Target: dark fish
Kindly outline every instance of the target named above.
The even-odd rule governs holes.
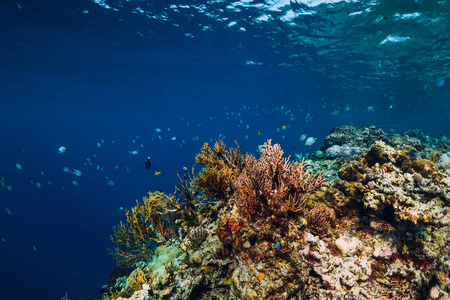
[[[151,162],[150,157],[148,157],[145,163],[145,168],[148,169],[151,167]]]
[[[411,158],[417,158],[419,157],[419,153],[418,152],[414,150],[410,150],[408,154]]]

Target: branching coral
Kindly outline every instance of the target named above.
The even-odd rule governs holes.
[[[201,245],[205,239],[206,239],[207,235],[206,231],[201,227],[197,227],[197,228],[192,229],[189,233],[185,242],[184,243],[186,249],[193,250],[197,250]]]
[[[180,194],[184,196],[184,205],[182,204],[178,205],[178,210],[180,211],[182,218],[190,223],[197,223],[196,216],[196,204],[198,204],[198,201],[196,201],[196,195],[198,194],[198,190],[194,182],[193,178],[195,178],[195,172],[193,167],[192,170],[192,177],[191,175],[186,167],[184,167],[183,170],[184,173],[183,180],[177,172],[178,181],[178,185],[175,190],[175,192]]]
[[[239,146],[226,150],[226,147],[223,141],[215,143],[213,151],[207,143],[204,144],[200,152],[195,158],[196,163],[207,166],[203,169],[201,174],[194,178],[194,182],[200,190],[204,192],[206,198],[212,199],[228,197],[231,193],[231,181],[233,177],[238,175],[242,167],[241,155]]]
[[[334,223],[335,219],[335,214],[334,210],[330,208],[325,205],[318,205],[316,204],[313,208],[309,210],[305,216],[306,220],[307,220],[309,229],[314,233],[319,235],[325,233],[328,228]]]
[[[174,196],[170,196],[160,192],[154,193],[149,193],[149,197],[143,197],[143,203],[136,201],[137,205],[130,210],[125,211],[127,221],[127,225],[122,222],[116,227],[113,227],[114,233],[114,237],[110,237],[111,241],[117,246],[114,249],[109,251],[120,267],[130,267],[139,261],[144,260],[150,257],[154,244],[159,244],[165,242],[170,231],[170,227],[174,227],[174,215],[180,213],[180,205]]]
[[[126,281],[126,284],[128,288],[134,291],[138,291],[142,289],[142,285],[145,284],[150,284],[152,280],[152,276],[151,273],[145,273],[143,269],[138,267],[129,275]]]
[[[289,158],[283,158],[283,152],[278,144],[273,145],[269,139],[263,146],[261,150],[261,157],[258,159],[251,155],[246,155],[242,158],[244,167],[240,175],[233,179],[233,185],[235,190],[233,197],[241,215],[247,219],[255,221],[273,215],[283,217],[300,212],[304,205],[306,195],[315,192],[324,180],[321,174],[311,174],[305,167],[304,162],[300,163],[289,162]]]

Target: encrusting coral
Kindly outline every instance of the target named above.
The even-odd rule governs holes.
[[[239,147],[227,150],[223,142],[217,142],[212,150],[206,143],[196,157],[196,163],[203,166],[201,173],[184,174],[177,189],[184,198],[152,192],[148,198],[158,199],[160,205],[148,200],[127,212],[127,223],[115,228],[115,243],[120,254],[118,261],[134,268],[136,273],[127,276],[134,291],[141,284],[143,289],[130,295],[131,288],[127,290],[126,299],[404,299],[437,299],[450,296],[450,271],[450,171],[445,164],[438,165],[424,157],[432,158],[432,151],[422,144],[426,139],[416,132],[410,133],[411,137],[391,136],[373,128],[359,130],[353,127],[347,130],[363,133],[351,146],[365,149],[350,156],[336,156],[333,167],[339,166],[338,179],[325,181],[323,175],[313,173],[309,165],[318,162],[308,161],[292,162],[289,157],[285,158],[280,146],[269,141],[262,145],[259,159],[249,154],[242,154]],[[332,137],[326,138],[329,148],[337,140],[348,142],[341,130],[335,130]],[[123,299],[126,288],[122,286],[121,290],[105,295],[105,299]],[[136,255],[132,261],[121,252],[140,254],[140,248],[146,255]],[[142,271],[145,276],[146,280],[132,280]],[[411,145],[399,141],[412,140]]]

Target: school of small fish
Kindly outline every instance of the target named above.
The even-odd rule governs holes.
[[[56,145],[52,150],[63,164],[56,170],[47,169],[36,171],[26,158],[31,152],[21,145],[19,157],[12,164],[12,168],[7,172],[20,172],[18,176],[26,177],[28,181],[33,187],[37,194],[39,190],[56,189],[72,192],[77,189],[82,189],[88,177],[92,175],[96,176],[100,175],[103,179],[99,181],[109,188],[120,186],[119,173],[133,174],[138,168],[149,169],[153,161],[158,162],[157,158],[152,156],[150,160],[154,147],[173,147],[168,144],[178,147],[191,147],[199,150],[204,142],[212,144],[219,140],[225,140],[226,144],[232,146],[234,140],[248,148],[250,152],[259,151],[266,140],[271,139],[277,142],[295,136],[293,149],[309,151],[306,147],[314,145],[318,137],[311,136],[309,128],[316,119],[316,115],[312,109],[305,111],[301,106],[289,108],[282,105],[271,110],[256,106],[242,106],[237,112],[225,109],[220,116],[209,116],[199,122],[182,118],[184,128],[161,126],[150,129],[147,135],[129,137],[125,140],[117,138],[113,139],[106,139],[101,137],[91,144],[91,152],[78,162],[72,158],[76,151],[67,143]],[[152,168],[158,168],[149,171],[149,177],[161,181],[164,173],[164,163],[155,163]],[[13,187],[6,176],[0,175],[0,191],[6,190],[14,193]],[[110,150],[116,153],[119,149],[123,149],[112,164],[107,165],[102,160]],[[333,117],[345,113],[351,113],[350,107],[333,107],[330,113]],[[4,208],[4,212],[11,217],[15,217],[14,210],[15,203],[1,203]],[[233,128],[237,130],[227,134],[233,136],[232,140],[227,140],[226,130]],[[224,131],[211,134],[211,128],[219,128]],[[437,83],[438,87],[445,85],[445,80]],[[8,237],[1,237],[1,242],[6,242]],[[373,112],[373,108],[369,106],[366,111]],[[292,153],[299,157],[304,154]],[[309,122],[310,126],[305,126],[304,122]],[[325,104],[322,109],[329,109]],[[37,248],[33,245],[32,248],[35,252]]]

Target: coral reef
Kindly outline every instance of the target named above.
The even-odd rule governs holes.
[[[447,163],[448,144],[442,139],[428,137],[416,130],[404,135],[388,134],[373,127],[365,129],[350,126],[335,130],[325,139],[327,148],[345,145],[344,150],[359,149],[350,155],[333,155],[294,162],[284,155],[280,145],[268,141],[262,146],[259,159],[250,154],[242,154],[239,147],[227,149],[222,141],[212,149],[205,143],[195,161],[203,167],[202,171],[188,176],[185,169],[184,182],[179,175],[179,190],[185,199],[172,195],[150,193],[148,199],[159,199],[161,205],[145,201],[126,213],[128,225],[121,224],[125,229],[115,228],[115,243],[118,248],[128,246],[126,254],[144,248],[146,255],[127,262],[133,272],[112,278],[104,290],[105,299],[442,299],[450,297],[450,169]],[[336,172],[325,181],[323,175],[312,170],[324,170],[325,161]],[[358,133],[359,137],[352,141],[348,135]],[[159,228],[171,228],[169,235]],[[119,256],[118,263],[126,259]],[[161,221],[165,227],[158,227]]]

